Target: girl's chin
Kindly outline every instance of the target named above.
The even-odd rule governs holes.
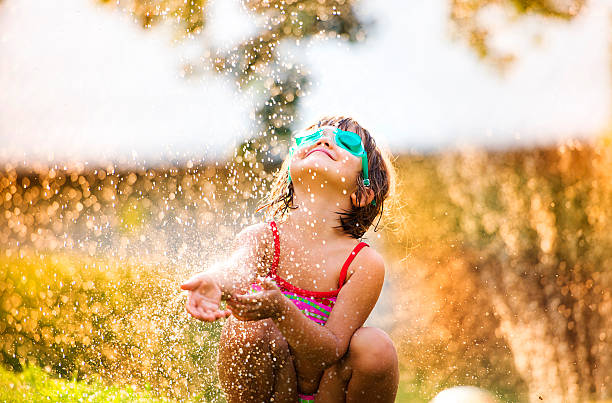
[[[332,166],[329,162],[321,159],[314,159],[307,161],[302,161],[302,164],[292,164],[291,168],[292,176],[294,176],[293,172],[296,171],[295,175],[303,177],[311,176],[313,173],[317,173],[317,175],[323,175],[327,176],[329,172],[334,172],[338,169]]]
[[[336,162],[324,153],[320,152],[314,152],[306,157],[299,162],[302,163],[298,166],[308,169],[319,169],[322,167],[326,167],[331,168]]]
[[[306,186],[313,187],[318,189],[322,187],[346,188],[346,183],[341,182],[341,178],[335,175],[329,175],[329,172],[321,172],[312,170],[314,171],[310,172],[306,171],[306,172],[294,175],[292,172],[292,180],[294,184],[298,184],[302,186]]]

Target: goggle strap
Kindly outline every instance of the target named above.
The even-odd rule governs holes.
[[[288,176],[288,182],[289,184],[292,180],[290,173],[290,163],[287,168]],[[291,160],[291,158],[295,150],[295,147],[292,146],[289,151],[289,160]]]
[[[364,180],[363,181],[364,186],[369,187],[370,185],[368,166],[367,154],[364,151],[364,155],[362,155],[362,168]]]

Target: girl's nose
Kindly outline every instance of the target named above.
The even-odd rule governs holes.
[[[329,137],[324,135],[320,137],[315,144],[318,146],[319,145],[324,145],[331,148],[331,141]]]

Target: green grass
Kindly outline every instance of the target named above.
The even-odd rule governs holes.
[[[173,402],[173,400],[164,399],[156,396],[149,390],[137,390],[133,387],[129,386],[124,387],[110,386],[98,380],[82,381],[61,379],[54,377],[39,367],[29,366],[21,372],[14,372],[0,367],[0,402],[39,402],[43,401],[68,403],[77,402]],[[401,402],[428,402],[420,393],[414,391],[414,385],[410,385],[406,382],[401,382],[396,401]],[[204,394],[196,397],[195,401],[210,401]]]
[[[397,393],[395,402],[400,403],[408,402],[411,403],[428,403],[431,399],[425,398],[423,393],[416,391],[414,386],[406,382],[400,382]]]
[[[108,385],[100,380],[76,380],[58,379],[37,366],[28,366],[21,372],[14,372],[0,367],[0,402],[39,402],[43,401],[68,403],[77,402],[175,402],[154,395],[151,390],[138,390],[134,387],[128,386],[123,387]],[[396,402],[425,403],[430,400],[417,384],[412,383],[403,379],[400,383]],[[224,401],[221,396],[210,396],[204,391],[188,401],[198,402]]]
[[[15,372],[0,368],[0,402],[39,402],[44,401],[70,403],[75,402],[169,402],[169,400],[162,399],[145,390],[137,391],[132,387],[128,386],[124,387],[109,386],[99,381],[87,381],[67,380],[54,378],[40,368],[31,366],[20,372]]]

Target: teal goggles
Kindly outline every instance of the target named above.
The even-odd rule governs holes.
[[[368,174],[368,163],[367,154],[365,150],[360,136],[356,133],[342,130],[335,128],[318,128],[315,132],[305,135],[295,137],[295,145],[290,150],[290,156],[298,148],[311,145],[318,141],[324,135],[324,131],[331,132],[334,134],[334,142],[340,147],[346,150],[353,155],[361,158],[362,162],[362,167],[364,180],[363,181],[364,186],[368,187],[370,186],[370,182]],[[291,181],[290,171],[289,173],[289,181]]]

